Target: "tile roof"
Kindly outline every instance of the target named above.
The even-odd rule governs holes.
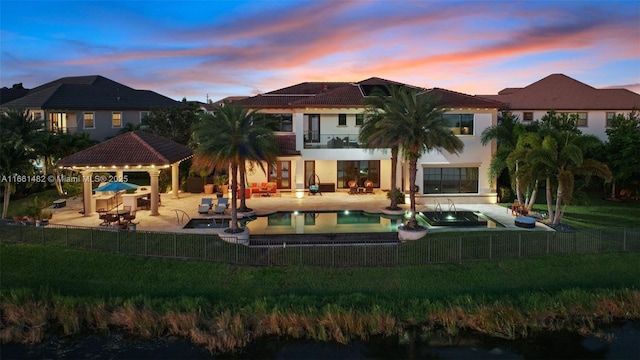
[[[28,91],[24,96],[4,104],[7,107],[21,107],[30,108],[76,110],[89,109],[112,110],[148,110],[152,108],[181,107],[185,104],[148,90],[136,90],[114,81],[98,75],[90,76],[66,77],[39,86]]]
[[[138,130],[136,131],[128,132],[95,145],[58,161],[57,165],[66,167],[75,166],[123,166],[127,165],[131,166],[144,165],[169,165],[178,161],[191,157],[193,153],[191,149],[184,145],[176,143],[165,138],[143,131]]]
[[[27,89],[17,89],[4,87],[0,89],[0,104],[6,103],[10,101],[12,101],[21,97],[27,94],[29,90]]]
[[[418,90],[425,91],[418,87],[376,77],[373,77],[359,82],[305,82],[244,99],[239,101],[244,107],[259,108],[281,108],[334,107],[362,107],[364,98],[372,93],[377,88],[382,88],[390,85],[407,87]],[[505,105],[498,102],[486,99],[442,89],[433,89],[428,91],[436,94],[443,99],[448,107],[467,107],[498,108]]]
[[[470,95],[440,88],[434,88],[426,91],[425,93],[433,96],[438,99],[439,99],[441,106],[453,108],[501,108],[505,107],[505,104],[498,101],[488,99],[477,96]]]
[[[526,110],[625,110],[640,109],[640,95],[626,89],[597,89],[562,74],[552,74],[523,88],[507,88],[501,91],[496,95],[477,95],[485,98],[505,102],[511,109]]]

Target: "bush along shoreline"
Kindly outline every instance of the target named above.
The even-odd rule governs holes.
[[[555,292],[539,291],[498,298],[461,296],[435,302],[419,298],[399,299],[352,294],[344,298],[289,295],[264,297],[260,299],[231,299],[227,302],[210,302],[203,298],[150,299],[145,297],[101,299],[97,298],[62,296],[46,289],[35,292],[29,289],[4,289],[0,295],[0,339],[3,344],[11,342],[33,344],[43,341],[47,335],[71,336],[91,333],[107,334],[111,331],[124,331],[130,335],[148,339],[172,336],[188,339],[195,345],[204,347],[213,354],[237,351],[261,337],[272,336],[344,343],[377,335],[406,337],[409,333],[457,335],[468,331],[510,340],[523,339],[545,332],[564,330],[587,335],[598,335],[599,327],[623,321],[640,321],[640,290],[631,288],[590,290],[568,289]]]

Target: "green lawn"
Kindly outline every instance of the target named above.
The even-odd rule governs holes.
[[[275,299],[294,295],[300,301],[322,302],[325,298],[338,299],[345,296],[353,306],[360,301],[428,299],[432,301],[441,301],[466,296],[494,299],[541,291],[553,293],[572,288],[589,289],[639,288],[640,284],[640,253],[616,253],[592,255],[568,255],[529,259],[474,262],[476,263],[367,268],[271,267],[245,267],[206,262],[140,258],[131,256],[89,252],[46,246],[0,244],[1,260],[2,290],[24,288],[36,292],[43,288],[63,295],[85,297],[112,297],[129,298],[139,296],[153,298],[201,297],[213,302],[221,302],[234,307],[264,298]]]

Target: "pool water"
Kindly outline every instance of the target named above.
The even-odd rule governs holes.
[[[440,226],[472,227],[503,227],[503,225],[481,213],[470,211],[442,211],[438,212],[434,211],[428,212],[421,212],[420,215],[426,223],[433,227]]]
[[[247,226],[252,235],[282,234],[375,233],[397,232],[397,227],[403,224],[405,217],[401,215],[390,215],[360,211],[325,211],[315,212],[311,211],[277,212],[268,215],[239,219],[240,226]],[[458,211],[454,212],[422,212],[417,215],[418,224],[431,228],[444,227],[502,227],[503,225],[478,212],[468,211]],[[230,219],[193,218],[183,228],[228,228]]]

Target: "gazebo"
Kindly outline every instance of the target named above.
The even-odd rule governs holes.
[[[125,133],[88,148],[58,161],[57,166],[74,171],[79,172],[82,176],[85,216],[91,216],[96,210],[92,201],[92,183],[94,179],[93,174],[97,172],[115,172],[115,179],[123,179],[123,172],[147,172],[150,177],[150,199],[159,199],[158,179],[161,171],[171,168],[172,174],[172,198],[179,198],[179,163],[193,156],[192,150],[186,146],[147,132],[138,130]],[[150,215],[155,216],[159,215],[158,210],[158,201],[150,201]]]

